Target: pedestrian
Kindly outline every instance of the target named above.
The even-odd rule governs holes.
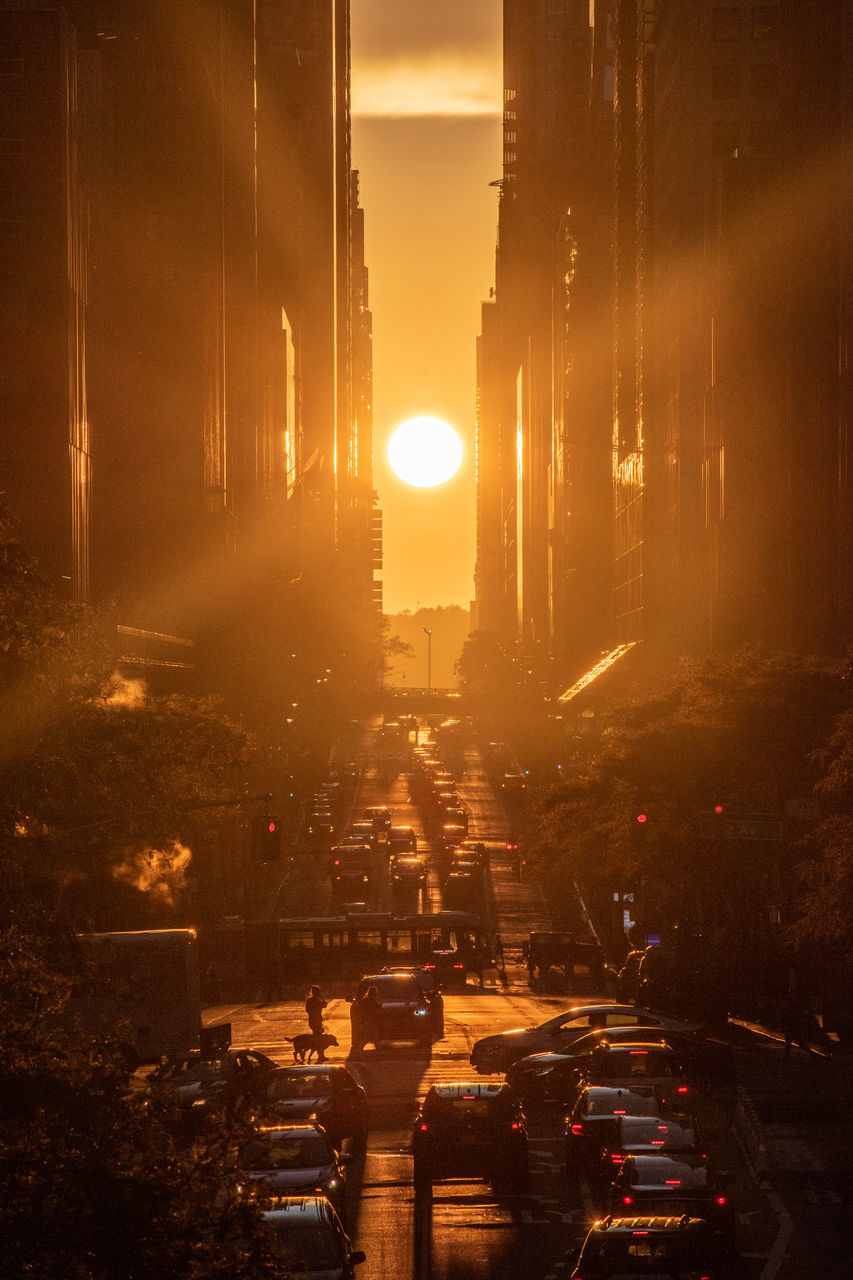
[[[500,935],[496,933],[494,937],[493,954],[494,959],[501,970],[505,971],[505,963],[503,945]]]
[[[378,1024],[378,1016],[381,1010],[377,987],[372,983],[365,991],[352,1002],[350,1014],[351,1018],[351,1056],[355,1058],[360,1057],[367,1042],[372,1041],[375,1045],[375,1037]]]
[[[305,1003],[305,1008],[308,1019],[309,1028],[316,1037],[324,1033],[324,1011],[327,1006],[327,1001],[322,997],[320,987],[316,984],[311,986],[310,993]]]

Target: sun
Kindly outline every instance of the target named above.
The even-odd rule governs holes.
[[[457,432],[445,421],[431,416],[419,416],[408,420],[395,429],[388,443],[387,455],[390,466],[396,475],[407,484],[419,487],[433,487],[443,484],[456,474],[463,460],[463,444]]]

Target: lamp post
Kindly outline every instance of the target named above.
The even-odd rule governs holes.
[[[432,628],[424,627],[422,628],[427,637],[428,644],[427,655],[427,689],[428,697],[431,696],[431,648]]]

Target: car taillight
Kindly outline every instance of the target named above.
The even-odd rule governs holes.
[[[669,1179],[665,1181],[665,1186],[681,1186],[681,1179]]]
[[[622,1203],[627,1206],[633,1205],[633,1196],[627,1195],[622,1197]]]
[[[581,1136],[584,1131],[584,1127],[582,1123],[576,1122],[571,1125],[571,1133],[576,1136]]]
[[[453,968],[457,970],[462,970],[464,967],[464,965],[460,963],[454,963]]]
[[[512,1122],[510,1127],[512,1131],[517,1131],[521,1129],[521,1125],[517,1122]]]
[[[611,1162],[617,1165],[622,1163],[624,1158],[622,1154],[613,1152],[615,1153],[611,1153]]]
[[[718,1206],[722,1207],[726,1205],[727,1201],[727,1197],[724,1195],[720,1195],[715,1198],[715,1202]]]
[[[428,1125],[425,1123],[421,1123],[419,1126],[419,1132],[424,1133],[428,1131]]]
[[[680,1085],[677,1089],[678,1094],[686,1095],[689,1091],[689,1087],[686,1085]]]

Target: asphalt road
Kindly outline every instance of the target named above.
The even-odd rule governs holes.
[[[535,996],[523,986],[524,970],[511,970],[506,986],[492,973],[483,992],[475,987],[445,997],[446,1033],[427,1059],[409,1045],[366,1051],[363,1060],[349,1063],[349,1006],[343,997],[330,1000],[327,1022],[340,1043],[329,1059],[347,1064],[369,1095],[371,1132],[367,1152],[350,1169],[350,1228],[357,1246],[366,1251],[367,1261],[358,1271],[359,1280],[504,1280],[555,1280],[569,1274],[575,1250],[601,1207],[591,1186],[564,1170],[562,1111],[552,1103],[530,1108],[531,1180],[529,1195],[498,1194],[483,1182],[436,1183],[431,1201],[414,1200],[409,1139],[418,1100],[432,1082],[476,1078],[469,1065],[470,1047],[477,1038],[497,1030],[536,1023],[583,999]],[[764,1168],[757,1167],[753,1149],[756,1135],[745,1119],[735,1091],[701,1097],[698,1107],[716,1164],[736,1175],[729,1194],[737,1216],[740,1257],[731,1274],[733,1280],[852,1280],[853,1232],[850,1221],[853,1188],[841,1142],[819,1149],[800,1126],[762,1129]],[[305,1028],[305,1015],[300,1000],[267,1005],[222,1006],[206,1011],[206,1022],[231,1021],[234,1045],[253,1045],[285,1064],[292,1056],[284,1037]],[[757,1041],[736,1049],[741,1072],[753,1079],[780,1069],[778,1048]],[[830,1067],[796,1059],[792,1069],[811,1078]]]

